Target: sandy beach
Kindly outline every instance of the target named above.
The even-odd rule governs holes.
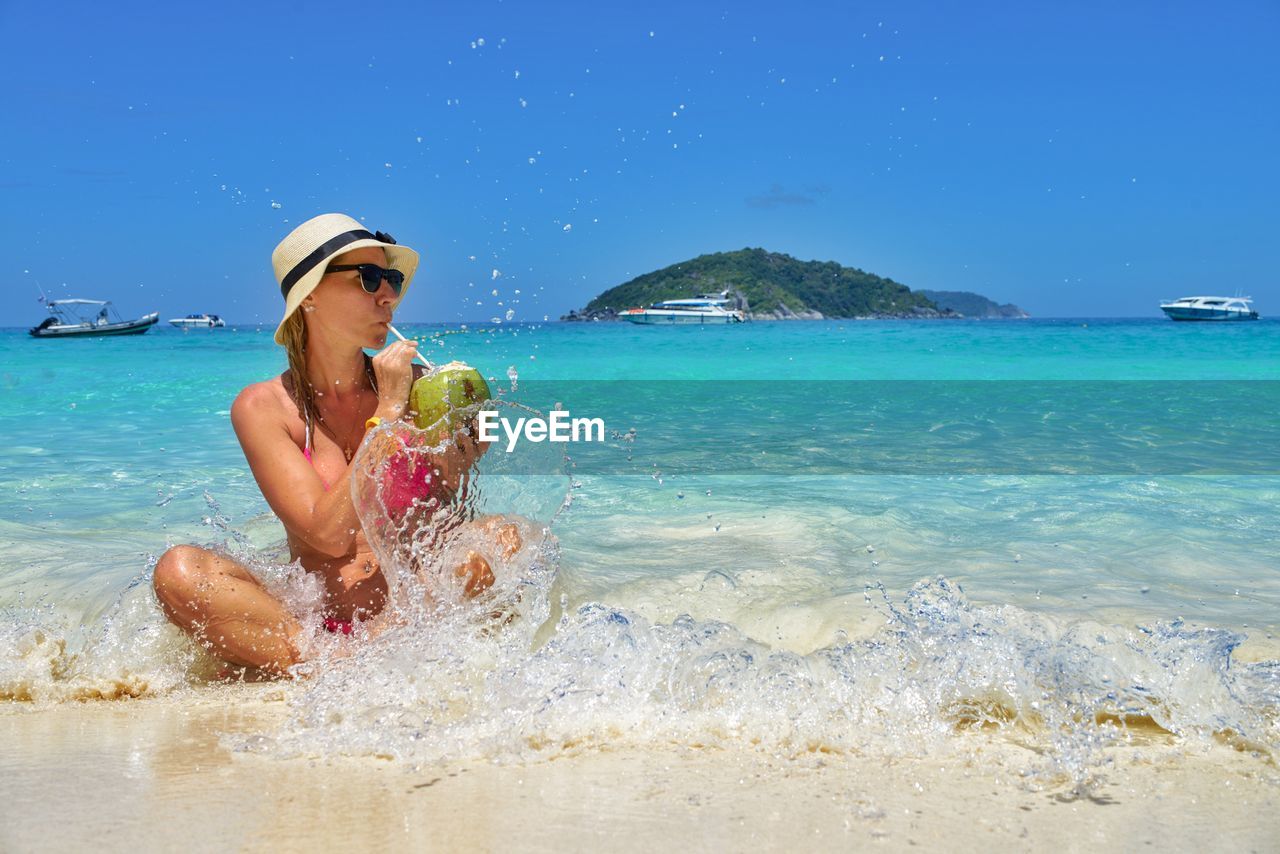
[[[1029,753],[1009,740],[978,734],[965,737],[969,760],[888,759],[816,752],[788,758],[751,750],[565,748],[551,759],[512,766],[478,761],[414,768],[379,759],[273,758],[227,747],[237,735],[261,731],[286,714],[285,689],[271,684],[219,687],[215,695],[37,705],[11,702],[0,713],[0,848],[6,851],[127,850],[273,851],[356,850],[517,850],[610,849],[761,850],[938,849],[978,852],[997,844],[1019,850],[1135,850],[1150,846],[1180,850],[1275,851],[1280,843],[1280,772],[1265,758],[1222,745],[1191,753],[1155,732],[1113,750],[1102,780],[1084,793],[1061,781],[1022,777]]]

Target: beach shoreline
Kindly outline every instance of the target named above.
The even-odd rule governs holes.
[[[507,765],[478,759],[412,768],[388,758],[277,758],[227,746],[252,744],[252,734],[285,719],[288,685],[227,686],[159,698],[43,705],[11,703],[0,708],[0,741],[7,746],[0,761],[0,848],[7,850],[128,850],[179,847],[194,850],[306,850],[343,848],[548,851],[603,845],[627,851],[667,847],[695,850],[833,850],[874,844],[896,850],[922,846],[956,851],[987,850],[993,845],[1062,850],[1130,850],[1147,845],[1192,849],[1272,851],[1280,834],[1280,772],[1268,758],[1226,746],[1186,747],[1167,734],[1109,750],[1101,779],[1082,791],[1067,780],[1023,776],[1033,752],[1012,739],[978,734],[969,739],[968,757],[877,757],[815,751],[785,758],[750,748],[724,749],[563,746],[543,760]]]

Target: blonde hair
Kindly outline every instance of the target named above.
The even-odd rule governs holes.
[[[313,426],[309,414],[314,408],[315,398],[314,389],[306,374],[306,357],[307,331],[302,312],[296,309],[284,322],[281,327],[281,335],[288,359],[289,384],[292,388],[288,389],[299,408],[299,416],[305,421],[306,443],[308,447],[313,446]]]

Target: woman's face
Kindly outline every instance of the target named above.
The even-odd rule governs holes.
[[[309,339],[322,336],[336,344],[353,344],[361,348],[378,349],[385,345],[397,295],[385,279],[381,281],[377,293],[370,294],[363,289],[359,270],[326,272],[308,299],[314,307],[306,316]],[[389,265],[385,253],[380,247],[362,247],[335,257],[329,262],[329,266],[340,265],[372,264],[385,268]]]

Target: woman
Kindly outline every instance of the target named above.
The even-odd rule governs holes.
[[[393,313],[406,292],[418,264],[418,254],[382,233],[371,234],[358,221],[341,214],[324,214],[301,224],[276,247],[271,260],[285,300],[285,312],[274,338],[287,349],[289,368],[282,375],[245,387],[231,407],[231,421],[261,493],[285,526],[291,557],[322,580],[325,593],[323,623],[328,631],[350,632],[353,621],[377,614],[386,602],[387,584],[366,541],[350,495],[351,460],[368,428],[404,417],[413,380],[416,341],[395,342],[369,360],[363,350],[384,347]],[[299,639],[307,630],[245,567],[226,556],[193,545],[169,548],[154,568],[154,589],[166,616],[222,660],[279,673],[300,660]],[[472,596],[492,584],[493,576],[484,559],[472,554],[460,571]]]

